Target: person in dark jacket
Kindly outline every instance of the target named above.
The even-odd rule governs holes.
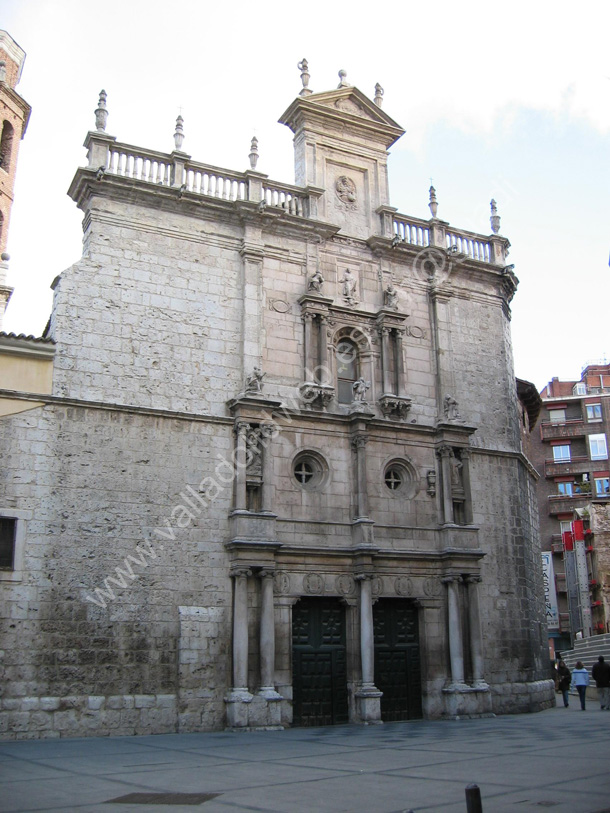
[[[569,707],[569,692],[571,681],[571,674],[569,669],[563,660],[560,660],[557,668],[558,682],[558,689],[562,692],[564,707]]]
[[[597,663],[593,665],[591,674],[596,683],[600,700],[601,709],[610,710],[610,664],[605,663],[604,657],[600,655]]]

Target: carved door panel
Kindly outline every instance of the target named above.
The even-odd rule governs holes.
[[[384,721],[397,721],[422,718],[421,695],[421,672],[417,610],[410,601],[400,599],[381,599],[373,607],[375,650],[375,685],[383,694],[381,701],[381,714]]]
[[[348,721],[347,683],[344,607],[337,600],[317,599],[303,599],[293,607],[293,724],[300,726],[314,726],[344,723]]]

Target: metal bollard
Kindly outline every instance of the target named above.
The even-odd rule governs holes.
[[[465,789],[467,813],[483,813],[480,789],[477,784],[469,784]]]

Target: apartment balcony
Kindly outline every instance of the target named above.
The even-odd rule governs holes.
[[[567,420],[562,423],[554,423],[546,421],[540,424],[540,433],[542,441],[548,441],[560,439],[568,439],[582,437],[591,434],[596,434],[600,432],[601,421],[596,421],[586,422],[581,418]]]
[[[560,632],[570,632],[570,622],[569,613],[560,613],[559,616]]]
[[[567,592],[566,578],[565,575],[556,575],[555,579],[556,585],[556,592]]]
[[[559,462],[552,459],[545,461],[545,477],[551,477],[587,473],[591,470],[593,464],[587,455],[580,457],[572,457],[571,460]]]
[[[589,490],[587,493],[575,493],[572,495],[551,495],[548,499],[548,510],[550,515],[568,513],[572,512],[574,508],[581,507],[591,500],[591,494]]]
[[[564,552],[564,546],[563,542],[561,538],[557,539],[553,539],[551,543],[551,549],[552,553],[556,554],[560,554]]]

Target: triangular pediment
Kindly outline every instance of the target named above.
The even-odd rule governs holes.
[[[363,127],[369,130],[376,130],[388,147],[404,134],[403,128],[389,116],[376,104],[354,86],[348,86],[329,91],[298,97],[290,106],[279,120],[295,132],[299,121],[310,116],[339,118],[355,127]]]

